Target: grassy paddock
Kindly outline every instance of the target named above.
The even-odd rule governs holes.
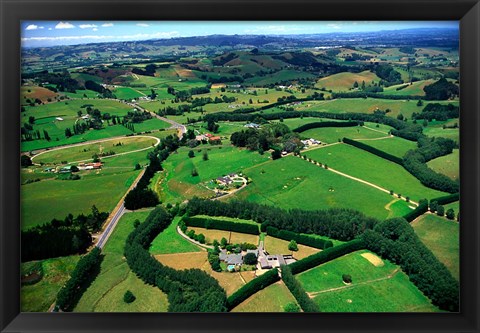
[[[444,174],[454,180],[458,180],[460,175],[460,165],[459,167],[460,162],[459,157],[460,159],[460,154],[459,149],[454,149],[452,153],[448,155],[436,158],[428,162],[427,161],[427,165],[435,171]]]
[[[126,238],[133,229],[133,224],[136,219],[144,221],[150,211],[143,211],[141,212],[134,212],[125,214],[120,220],[114,231],[103,250],[105,256],[101,266],[101,271],[90,287],[86,290],[75,309],[74,312],[166,312],[168,305],[167,296],[157,288],[145,284],[131,271],[123,255],[123,251]],[[123,302],[123,295],[129,289],[137,298],[133,303],[127,304]]]
[[[256,293],[234,308],[231,312],[284,312],[284,307],[289,303],[296,303],[296,300],[282,281],[279,281]]]
[[[459,264],[460,256],[459,249],[460,243],[459,236],[460,228],[459,223],[432,214],[428,214],[422,216],[413,222],[412,226],[421,240],[450,271],[455,278],[459,281]]]
[[[154,239],[152,243],[150,248],[150,252],[155,255],[158,254],[180,253],[187,252],[201,252],[202,250],[197,246],[193,244],[179,235],[176,229],[179,221],[181,217],[175,217],[171,224]]]
[[[283,255],[293,254],[294,258],[298,260],[302,259],[308,256],[316,253],[321,250],[315,248],[300,244],[298,244],[298,251],[292,251],[288,250],[289,241],[284,240],[276,238],[270,236],[266,236],[264,242],[264,246],[266,251],[270,254],[285,254]]]

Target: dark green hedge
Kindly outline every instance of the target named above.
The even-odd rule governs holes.
[[[265,273],[258,277],[257,277],[246,284],[239,289],[227,298],[227,307],[229,311],[257,292],[276,282],[280,280],[277,269],[275,268]]]
[[[231,222],[233,221],[215,219],[193,216],[195,217],[184,217],[183,220],[187,226],[198,227],[209,229],[214,229],[230,231],[255,235],[259,235],[260,233],[258,225],[239,222]]]
[[[459,200],[459,193],[453,193],[453,194],[436,198],[431,199],[430,202],[436,201],[439,205],[443,205],[451,203]]]
[[[325,121],[321,122],[314,122],[303,125],[295,129],[293,129],[293,132],[301,133],[302,132],[311,129],[315,128],[332,127],[353,127],[357,126],[362,125],[362,122],[350,121]]]
[[[295,262],[289,265],[293,274],[297,274],[324,263],[342,256],[349,253],[360,250],[365,248],[365,245],[362,239],[355,239],[344,244],[329,248],[325,250],[309,256],[305,258]]]
[[[403,159],[385,152],[383,151],[358,141],[352,140],[348,138],[343,138],[343,142],[371,153],[385,159],[400,165],[403,166]]]
[[[320,312],[319,306],[309,297],[299,282],[295,278],[292,272],[290,267],[286,265],[281,265],[281,271],[282,279],[285,284],[297,301],[300,306],[304,312]]]
[[[426,212],[428,211],[428,203],[425,199],[425,201],[419,203],[419,206],[418,206],[413,210],[404,215],[405,220],[409,221],[407,222],[411,222],[414,220],[419,216],[420,216]]]
[[[267,226],[266,229],[267,234],[271,236],[289,241],[294,240],[299,244],[301,244],[321,249],[326,249],[334,246],[331,240],[326,240],[311,236],[301,234],[285,230],[280,230],[277,228],[271,226]]]
[[[101,251],[97,246],[92,251],[80,259],[66,284],[61,288],[57,295],[56,304],[56,308],[60,309],[61,311],[68,312],[72,311],[83,293],[98,274],[100,270],[100,264],[102,260]]]

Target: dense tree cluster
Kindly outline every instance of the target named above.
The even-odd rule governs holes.
[[[310,129],[316,128],[333,127],[349,127],[362,126],[364,122],[350,121],[324,121],[320,122],[314,122],[308,123],[292,130],[293,132],[297,132],[300,133]]]
[[[354,91],[352,92],[336,93],[332,93],[332,99],[343,98],[374,98],[379,99],[400,100],[418,100],[426,97],[423,96],[407,95],[389,95],[375,92],[361,91]]]
[[[55,309],[70,313],[73,310],[83,293],[99,273],[100,269],[100,265],[103,258],[101,251],[97,246],[91,252],[81,258],[80,259],[70,277],[70,278],[57,294],[56,305]]]
[[[137,111],[128,111],[126,115],[123,118],[123,122],[140,123],[144,121],[152,118],[152,116],[150,112],[144,111],[143,112]]]
[[[304,312],[320,312],[319,306],[309,297],[299,282],[295,278],[289,266],[285,265],[281,265],[281,273],[282,279],[285,284],[297,301],[300,306]]]
[[[115,98],[115,96],[110,90],[99,84],[91,80],[87,80],[85,83],[85,88],[99,93],[100,94],[105,98]]]
[[[320,249],[326,249],[333,246],[332,241],[322,239],[318,237],[315,237],[294,232],[285,230],[280,230],[277,228],[271,226],[267,226],[266,229],[267,234],[271,236],[289,241],[293,240],[297,243]]]
[[[57,73],[49,73],[48,70],[45,70],[40,72],[29,74],[22,74],[22,78],[34,78],[36,82],[41,83],[45,82],[49,82],[49,85],[47,87],[55,86],[55,90],[62,92],[69,92],[74,93],[78,90],[83,89],[77,80],[73,79],[70,74],[67,70]]]
[[[403,218],[409,222],[411,222],[417,218],[418,217],[422,215],[426,212],[428,211],[428,200],[424,199],[422,199],[419,201],[419,205],[413,210],[404,215]]]
[[[252,280],[247,283],[228,297],[227,302],[227,307],[229,311],[234,308],[245,300],[249,297],[261,290],[274,283],[280,280],[277,269],[275,268],[266,272]]]
[[[377,225],[374,230],[368,230],[361,236],[367,248],[383,258],[388,260],[400,266],[410,279],[425,295],[430,298],[433,304],[439,306],[440,309],[455,312],[459,310],[459,284],[447,269],[419,239],[413,229],[404,218],[394,218],[382,222]]]
[[[158,207],[149,214],[144,223],[140,224],[128,237],[125,246],[124,252],[128,265],[137,276],[142,279],[145,283],[156,286],[168,295],[169,306],[168,312],[222,312],[226,311],[226,296],[225,291],[221,288],[216,280],[205,272],[199,269],[189,269],[179,271],[163,265],[148,253],[148,249],[153,239],[171,223],[172,217],[162,207]]]
[[[297,261],[289,265],[290,268],[293,274],[297,274],[317,266],[352,252],[360,250],[365,249],[366,245],[362,239],[357,238],[343,244],[328,248],[322,251],[309,256],[303,259]]]
[[[149,64],[144,68],[146,69],[142,69],[137,67],[132,68],[132,73],[140,75],[151,76],[153,77],[155,74],[157,66],[154,64]]]
[[[457,85],[451,82],[444,78],[442,78],[435,83],[425,86],[423,89],[425,93],[425,100],[445,100],[459,96],[459,89]]]
[[[256,235],[260,234],[258,225],[248,223],[236,222],[225,220],[214,219],[202,217],[194,216],[192,217],[184,217],[183,220],[186,226],[206,228],[207,229],[213,229],[230,231],[243,233]]]
[[[186,209],[189,216],[202,215],[231,217],[245,219],[251,219],[258,223],[262,223],[262,230],[266,230],[266,226],[273,226],[279,229],[291,231],[298,233],[315,234],[345,241],[351,240],[362,233],[367,229],[371,229],[379,221],[354,210],[337,208],[325,210],[308,211],[297,209],[285,210],[275,207],[243,201],[232,201],[226,203],[193,197],[187,204]]]
[[[427,119],[428,121],[435,120],[440,121],[444,121],[448,119],[457,118],[459,117],[459,107],[455,105],[449,104],[429,103],[431,104],[426,105],[420,114],[415,113],[411,115],[413,119]]]
[[[390,65],[386,64],[381,64],[374,67],[374,71],[376,75],[382,79],[380,82],[382,85],[387,86],[403,83],[402,79],[401,78],[401,74],[397,71]]]

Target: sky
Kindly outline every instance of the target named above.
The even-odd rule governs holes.
[[[234,35],[234,34],[275,35],[312,34],[340,32],[368,32],[386,30],[395,30],[417,28],[449,28],[458,29],[458,21],[409,21],[397,22],[391,21],[387,22],[373,21],[301,21],[297,22],[293,21],[242,21],[221,22],[205,21],[201,22],[175,21],[90,21],[23,21],[21,25],[22,47],[40,47],[60,45],[68,45],[117,41],[125,41],[180,37],[201,36],[217,34]]]

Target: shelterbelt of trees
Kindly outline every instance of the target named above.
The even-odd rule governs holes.
[[[124,252],[128,265],[136,275],[146,283],[157,287],[167,294],[169,303],[168,312],[222,312],[226,311],[226,294],[224,289],[219,286],[218,281],[200,269],[175,270],[162,264],[149,254],[148,249],[153,239],[169,225],[172,220],[172,216],[161,207],[156,207],[148,216],[145,221],[136,228],[128,237],[125,246]]]

